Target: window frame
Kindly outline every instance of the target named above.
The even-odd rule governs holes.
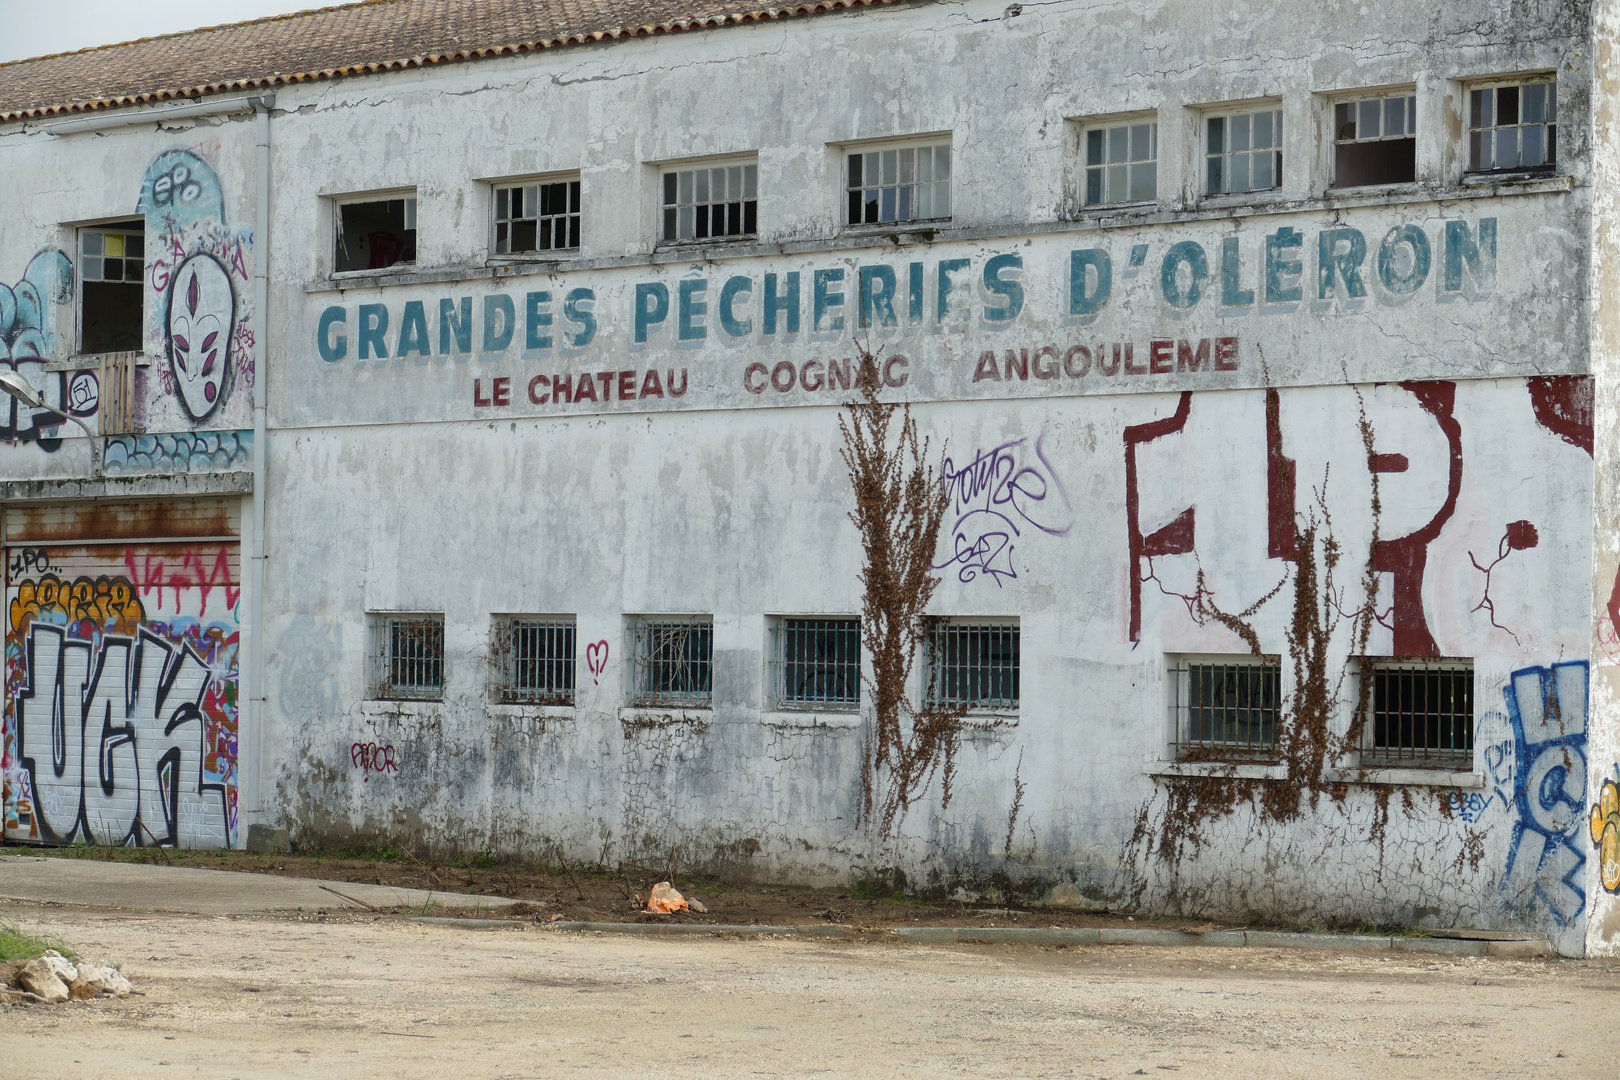
[[[1166,704],[1170,727],[1172,759],[1178,761],[1254,762],[1275,760],[1278,752],[1277,736],[1284,719],[1282,680],[1283,668],[1281,655],[1267,654],[1257,657],[1250,653],[1230,654],[1188,653],[1167,655],[1166,674],[1167,683]],[[1275,674],[1276,681],[1274,702],[1271,707],[1271,740],[1233,740],[1191,737],[1188,730],[1194,705],[1192,691],[1192,668],[1251,669],[1263,673],[1269,670]],[[1234,711],[1245,707],[1231,706]]]
[[[485,181],[488,186],[490,212],[488,238],[490,259],[504,261],[523,261],[550,260],[578,255],[583,249],[583,213],[584,193],[581,173],[577,171],[564,171]],[[555,246],[517,252],[500,250],[499,229],[504,220],[499,217],[500,194],[505,191],[533,186],[538,188],[567,183],[578,192],[578,207],[561,214],[544,215],[538,213],[534,215],[537,242],[540,231],[540,222],[543,218],[571,220],[580,242],[567,246]],[[531,220],[527,215],[521,218],[506,218],[506,222]],[[537,189],[537,201],[542,197]]]
[[[1462,164],[1462,176],[1465,183],[1486,183],[1517,176],[1539,177],[1558,174],[1558,145],[1557,130],[1560,125],[1557,117],[1558,79],[1556,70],[1462,80],[1461,90],[1462,138],[1459,156]],[[1522,165],[1501,169],[1481,169],[1476,167],[1474,152],[1475,131],[1498,130],[1503,126],[1495,125],[1488,129],[1473,127],[1473,95],[1479,91],[1512,88],[1521,89],[1529,85],[1550,85],[1552,89],[1552,122],[1535,125],[1550,131],[1550,138],[1546,139],[1547,160],[1539,165]],[[1525,125],[1521,122],[1512,126],[1522,131]],[[1519,113],[1522,118],[1522,93]],[[1493,114],[1498,104],[1493,99]],[[1522,138],[1517,142],[1522,151]]]
[[[759,183],[759,162],[757,153],[746,153],[655,163],[654,205],[656,246],[667,247],[757,242],[760,235],[758,215],[760,200]],[[749,202],[754,206],[754,230],[750,231],[679,239],[679,192],[675,204],[665,204],[666,177],[677,176],[682,172],[702,170],[728,169],[738,165],[744,169],[741,179],[745,194],[747,189],[747,169],[752,168],[754,172],[754,199],[740,199],[742,206],[740,212],[746,226]],[[665,235],[666,210],[672,206],[677,210],[677,237],[671,238]],[[691,207],[723,205],[710,201],[700,204],[693,201]]]
[[[1076,121],[1077,141],[1075,165],[1078,176],[1077,192],[1080,208],[1084,211],[1123,207],[1156,205],[1160,200],[1159,183],[1160,161],[1158,141],[1160,124],[1158,110],[1144,111],[1084,118]],[[1148,126],[1152,156],[1138,161],[1127,160],[1121,163],[1105,161],[1095,166],[1090,162],[1090,138],[1093,133],[1102,132],[1105,141],[1104,154],[1105,159],[1110,149],[1106,144],[1109,132],[1122,129],[1127,132],[1127,154],[1132,152],[1129,146],[1130,130],[1140,126]],[[1143,162],[1151,164],[1153,173],[1153,195],[1144,199],[1108,199],[1108,170],[1115,167],[1129,167]],[[1102,197],[1096,201],[1090,199],[1090,178],[1094,168],[1101,171]],[[1130,182],[1127,170],[1126,185],[1128,195]]]
[[[1418,179],[1419,125],[1419,95],[1415,83],[1355,90],[1333,95],[1327,99],[1327,130],[1331,134],[1327,142],[1328,190],[1334,192],[1357,192],[1415,184]],[[1340,183],[1339,147],[1409,140],[1412,144],[1412,175],[1409,179],[1352,184]],[[1408,125],[1404,134],[1393,136],[1386,134],[1384,127],[1388,117],[1387,104],[1380,114],[1380,135],[1368,137],[1360,137],[1361,117],[1355,119],[1359,136],[1352,139],[1341,139],[1339,132],[1339,111],[1341,107],[1373,101],[1385,102],[1398,98],[1406,99],[1409,103],[1403,123]]]
[[[863,654],[860,617],[856,615],[782,615],[769,617],[768,686],[768,708],[776,711],[854,713],[860,710]],[[831,660],[823,656],[796,659],[788,654],[794,643],[794,633],[815,632],[811,627],[791,625],[796,623],[823,624],[828,632],[838,636],[831,644],[835,655]],[[842,681],[844,686],[853,686],[853,693],[822,695],[789,692],[789,680],[793,667],[802,666],[814,669],[813,680],[818,683],[829,668],[834,680]],[[853,646],[853,659],[848,655],[851,642]],[[812,644],[820,644],[820,639],[813,639]]]
[[[1358,658],[1358,701],[1365,710],[1358,747],[1361,766],[1378,768],[1415,768],[1460,771],[1467,771],[1473,768],[1475,739],[1478,724],[1477,669],[1473,657],[1416,658],[1412,657],[1365,656]],[[1466,725],[1466,748],[1448,750],[1426,747],[1378,746],[1378,729],[1377,682],[1369,686],[1367,680],[1376,680],[1379,671],[1399,671],[1468,674],[1469,710],[1462,717]]]
[[[953,221],[955,206],[956,153],[953,130],[899,138],[838,144],[839,212],[840,228],[844,230],[885,230],[904,229],[914,226],[936,226]],[[927,149],[931,151],[941,147],[946,150],[948,157],[948,175],[943,179],[917,180],[914,165],[911,183],[906,183],[868,185],[865,181],[865,155],[877,155],[880,160],[880,182],[882,154]],[[917,205],[916,189],[924,182],[933,186],[929,194],[930,205],[937,197],[939,185],[944,184],[947,213],[921,217],[884,219],[881,212],[883,191],[892,188],[898,206],[900,189],[909,189],[912,208]],[[879,190],[879,215],[876,221],[852,221],[850,196],[868,190]],[[851,158],[861,154],[863,161],[862,184],[852,187]],[[930,172],[938,171],[931,154]]]
[[[368,638],[366,684],[366,700],[443,702],[446,684],[445,619],[443,612],[417,611],[368,611]],[[396,656],[399,630],[425,631],[429,646],[420,657]],[[437,671],[437,681],[407,682],[397,678],[397,664],[424,664],[428,672]],[[436,637],[437,658],[431,654]]]
[[[1021,706],[1022,661],[1021,646],[1021,619],[1015,616],[929,616],[919,669],[922,683],[919,698],[927,709],[945,709],[962,708],[965,715],[992,716],[1017,716]],[[936,660],[937,643],[942,633],[949,633],[954,630],[962,633],[1009,631],[1013,647],[1013,657],[1010,665],[1011,691],[1010,698],[987,695],[983,697],[949,697],[937,692],[941,680]],[[987,677],[994,680],[998,674],[993,668]]]
[[[628,701],[631,706],[646,708],[711,709],[713,704],[713,660],[714,620],[712,614],[643,614],[627,617],[626,627],[628,666]],[[671,634],[683,627],[697,631],[699,658],[687,657],[689,637],[682,643],[680,657],[659,659],[652,650],[666,648],[666,643],[656,640],[659,634]],[[686,681],[696,684],[692,689],[670,689],[657,687],[656,665],[697,665],[697,674]]]
[[[1254,201],[1279,196],[1284,186],[1284,133],[1288,112],[1280,99],[1263,99],[1250,102],[1211,105],[1198,109],[1198,167],[1196,171],[1196,184],[1200,201],[1218,200],[1232,202]],[[1212,156],[1210,126],[1212,120],[1228,121],[1237,117],[1249,117],[1266,112],[1274,114],[1276,129],[1275,143],[1271,149],[1274,156],[1275,182],[1266,188],[1249,188],[1239,191],[1211,191],[1209,183],[1209,164]],[[1228,161],[1236,154],[1252,155],[1261,152],[1251,149],[1239,151],[1220,150],[1219,156]],[[1227,169],[1223,163],[1223,185]]]
[[[500,704],[519,705],[572,706],[576,704],[578,684],[578,628],[576,615],[527,613],[523,614],[498,614],[493,616],[491,648],[492,686],[491,699]],[[559,654],[525,658],[521,654],[521,644],[529,633],[538,631],[548,643],[559,637],[564,641]],[[525,686],[519,673],[525,662],[538,665],[544,673],[545,686]],[[554,681],[565,685],[552,687]]]
[[[331,211],[329,234],[331,246],[325,250],[330,262],[331,276],[335,278],[347,278],[355,276],[377,276],[410,271],[418,265],[420,245],[418,222],[418,209],[419,201],[417,188],[413,186],[347,194],[325,196]],[[398,261],[382,268],[339,269],[339,251],[343,244],[343,212],[346,207],[371,203],[384,203],[404,200],[404,214],[405,230],[416,234],[411,259]]]
[[[149,265],[145,248],[145,218],[124,218],[99,222],[78,223],[72,226],[74,255],[72,261],[74,285],[73,324],[73,354],[77,356],[116,356],[144,351],[147,315],[147,272]],[[141,292],[137,310],[135,343],[132,348],[92,351],[86,347],[84,320],[85,284],[135,284]],[[129,236],[139,234],[142,238],[141,270],[137,280],[131,283],[126,277],[115,283],[98,278],[87,281],[84,274],[84,260],[88,258],[106,259],[105,254],[87,255],[84,250],[84,238],[87,233]]]

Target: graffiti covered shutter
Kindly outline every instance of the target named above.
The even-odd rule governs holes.
[[[94,504],[75,503],[7,508],[4,520],[6,575],[6,698],[0,734],[5,839],[40,842],[224,847],[234,845],[237,819],[237,727],[240,576],[240,499],[227,498]]]

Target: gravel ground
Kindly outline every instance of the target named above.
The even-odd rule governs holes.
[[[1620,1042],[1609,1006],[1620,1002],[1620,967],[1597,962],[1319,954],[1292,950],[1134,947],[908,946],[774,939],[653,939],[564,933],[528,925],[474,932],[395,920],[92,914],[59,909],[9,909],[5,915],[30,931],[60,935],[88,958],[119,960],[144,995],[58,1006],[0,1006],[0,1075],[8,1077],[478,1077],[482,1078],[848,1076],[1104,1077],[1157,1076],[1307,1077],[1596,1077],[1613,1075]]]

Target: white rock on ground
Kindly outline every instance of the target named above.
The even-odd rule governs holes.
[[[78,977],[69,987],[75,997],[86,997],[101,994],[110,994],[120,997],[128,996],[132,988],[130,981],[120,972],[113,967],[91,963],[80,963],[78,967]]]
[[[41,958],[65,985],[70,985],[79,978],[76,966],[56,950],[47,950]]]
[[[36,995],[46,1002],[57,1003],[68,1001],[70,994],[68,986],[61,980],[45,958],[31,960],[20,969],[15,977],[17,986]]]

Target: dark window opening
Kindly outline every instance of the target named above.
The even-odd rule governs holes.
[[[80,283],[80,352],[92,354],[140,350],[143,342],[144,222],[138,221],[80,230],[78,267]]]
[[[1452,765],[1472,762],[1474,713],[1472,667],[1379,663],[1371,666],[1372,689],[1371,748],[1366,755],[1380,762]]]
[[[1179,750],[1184,757],[1217,750],[1222,755],[1266,755],[1275,750],[1280,698],[1281,667],[1277,662],[1265,663],[1187,663],[1174,671]]]
[[[559,249],[574,249],[580,247],[581,181],[559,181],[548,183],[534,183],[496,188],[496,254],[516,254]]]
[[[1415,180],[1416,140],[1415,135],[1416,97],[1408,94],[1335,104],[1335,157],[1333,187],[1340,188],[1411,182]]]
[[[1556,83],[1551,80],[1476,89],[1470,92],[1469,143],[1469,172],[1549,171],[1556,165]]]
[[[339,206],[335,268],[338,272],[384,268],[416,261],[416,199],[412,197],[369,202],[346,203]]]

